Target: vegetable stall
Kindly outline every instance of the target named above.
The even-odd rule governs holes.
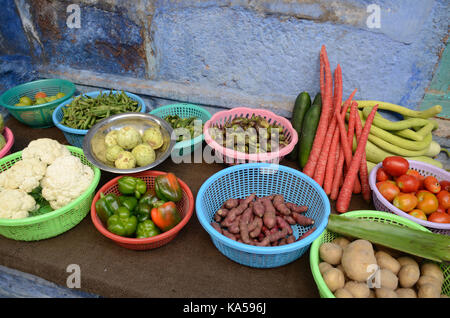
[[[442,150],[431,134],[438,124],[431,118],[442,110],[439,104],[422,112],[379,101],[359,101],[356,88],[348,97],[343,95],[343,77],[340,65],[332,73],[326,48],[322,46],[320,52],[320,91],[313,97],[302,91],[293,104],[292,116],[289,120],[268,110],[239,107],[203,118],[170,113],[160,117],[145,108],[145,103],[136,95],[121,91],[95,92],[84,95],[62,94],[46,99],[45,87],[34,96],[9,97],[8,107],[28,107],[29,117],[40,107],[49,107],[54,128],[46,122],[37,127],[22,119],[23,114],[17,111],[5,124],[15,135],[8,155],[1,159],[0,188],[0,265],[16,268],[64,285],[67,265],[77,264],[81,267],[83,290],[108,297],[299,297],[378,297],[450,297],[450,214],[449,174],[434,157]],[[184,155],[190,154],[202,140],[214,150],[215,162],[177,163],[168,157],[180,153],[175,144],[184,143]],[[381,109],[402,115],[403,119],[393,122],[382,116]],[[370,265],[376,266],[374,279],[366,267]],[[178,128],[184,131],[183,137],[173,137]]]

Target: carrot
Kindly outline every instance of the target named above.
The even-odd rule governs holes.
[[[324,45],[322,45],[321,52],[321,62],[323,66],[325,72],[325,76],[323,84],[324,91],[322,91],[322,111],[313,144],[307,163],[303,169],[303,173],[311,177],[313,177],[319,158],[327,131],[329,123],[330,108],[332,107],[332,79],[330,67],[327,54],[326,49]]]
[[[339,158],[340,145],[339,140],[339,134],[335,133],[333,136],[329,153],[329,157],[327,162],[324,182],[323,187],[324,190],[327,196],[331,194],[334,172]]]
[[[368,171],[366,158],[366,154],[364,151],[363,156],[361,161],[360,172],[359,170],[360,175],[362,192],[363,198],[368,202],[370,202],[371,198],[371,192],[368,177]],[[358,113],[356,112],[355,111],[355,113],[356,121],[355,119],[356,134],[357,139],[358,143],[361,137],[362,129],[362,125],[361,120]],[[357,108],[357,102],[353,102],[351,106]]]
[[[330,149],[332,144],[332,140],[334,136],[334,133],[336,125],[336,120],[335,115],[338,115],[340,112],[340,106],[342,102],[342,81],[341,83],[342,75],[340,65],[338,64],[334,74],[334,94],[333,101],[334,113],[331,114],[332,117],[331,122],[327,130],[327,132],[322,149],[318,162],[316,166],[316,170],[314,176],[314,180],[321,186],[323,186],[325,175],[326,168],[332,157],[334,157],[334,151],[332,155]]]
[[[368,137],[372,123],[378,108],[378,104],[373,107],[371,112],[367,118],[363,129],[361,133],[357,148],[351,162],[350,166],[346,175],[344,179],[344,183],[340,191],[336,204],[336,210],[341,213],[347,212],[350,202],[352,194],[353,187],[355,182],[365,149],[367,142]]]
[[[350,147],[350,149],[352,149],[353,139],[355,132],[355,124],[357,112],[357,110],[352,102],[350,110],[350,115],[348,125],[348,129],[347,133],[348,139],[348,143]],[[361,193],[361,184],[358,178],[355,181],[354,190],[353,188],[353,193]],[[347,163],[347,167],[348,169],[348,165]]]

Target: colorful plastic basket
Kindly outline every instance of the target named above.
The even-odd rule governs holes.
[[[147,238],[137,239],[138,238],[123,237],[110,232],[105,226],[97,215],[95,207],[95,203],[99,200],[101,192],[105,194],[114,193],[119,195],[117,180],[124,176],[118,176],[107,183],[100,188],[94,198],[91,205],[91,218],[94,225],[99,232],[120,246],[133,250],[146,250],[158,248],[168,243],[173,240],[190,219],[193,213],[194,207],[194,200],[192,192],[185,182],[178,178],[181,187],[183,192],[183,197],[176,205],[178,210],[182,216],[182,220],[173,228],[156,236]],[[154,181],[156,177],[166,173],[159,171],[148,171],[130,175],[145,180],[148,188],[154,187]]]
[[[298,135],[290,121],[283,117],[279,116],[268,110],[240,107],[225,111],[221,111],[213,115],[211,119],[207,121],[204,127],[204,132],[205,140],[210,147],[215,150],[217,157],[225,163],[231,165],[245,163],[255,163],[260,162],[273,163],[277,164],[285,156],[291,152],[298,141]],[[278,151],[262,153],[252,153],[248,154],[224,147],[218,143],[212,138],[209,130],[215,125],[223,126],[226,123],[237,117],[243,117],[250,118],[252,115],[261,116],[265,118],[270,124],[280,124],[284,129],[283,131],[289,144]]]
[[[378,169],[382,166],[382,161],[372,169],[372,170],[369,176],[369,183],[374,195],[372,196],[374,205],[377,210],[389,212],[393,213],[417,223],[427,228],[433,232],[446,235],[450,235],[450,224],[430,222],[431,221],[425,221],[410,215],[397,208],[382,196],[376,186],[376,174]],[[435,176],[439,181],[448,180],[450,181],[450,173],[442,169],[432,165],[422,162],[412,160],[408,160],[411,169],[414,169],[424,176]]]
[[[81,159],[84,164],[90,166],[94,172],[94,177],[88,189],[79,197],[68,205],[64,207],[45,214],[19,219],[0,219],[0,234],[8,238],[21,241],[35,241],[50,238],[56,236],[69,230],[75,226],[89,213],[91,202],[100,179],[100,170],[89,162],[84,155],[82,149],[75,147],[67,146],[71,153]],[[0,171],[4,171],[10,168],[15,162],[20,161],[22,152],[21,151],[12,154],[0,160]]]
[[[329,289],[324,281],[319,269],[319,263],[321,262],[319,254],[319,249],[321,244],[332,241],[339,236],[338,234],[325,230],[312,244],[310,251],[310,265],[314,280],[318,288],[320,296],[323,298],[335,298],[334,294]],[[354,211],[345,213],[345,217],[368,219],[378,222],[401,225],[414,229],[429,231],[424,227],[416,223],[402,217],[390,213],[368,210],[363,210],[359,211]],[[443,271],[445,279],[443,286],[442,293],[450,296],[450,265],[442,263],[440,266]]]
[[[6,91],[0,97],[0,105],[6,108],[12,116],[22,123],[35,128],[45,128],[54,126],[52,115],[56,107],[61,103],[71,98],[74,94],[76,90],[75,85],[69,81],[61,79],[43,79],[16,86]],[[36,93],[41,91],[46,93],[49,96],[53,96],[60,92],[65,93],[64,97],[51,102],[38,105],[26,106],[14,106],[22,96],[27,96],[33,99]]]
[[[284,166],[265,163],[249,163],[229,167],[213,175],[201,186],[196,199],[196,213],[201,225],[208,233],[217,249],[228,258],[240,264],[257,268],[269,268],[278,267],[293,262],[306,252],[313,241],[325,229],[330,211],[330,203],[323,189],[308,176],[297,170]],[[280,246],[266,247],[249,245],[235,241],[223,235],[213,228],[211,223],[216,212],[228,198],[244,198],[253,193],[260,196],[276,194],[282,194],[286,201],[308,206],[308,210],[305,215],[314,219],[316,230],[306,237],[293,243]],[[309,230],[311,226],[305,227],[297,225],[292,226],[296,239]]]
[[[14,143],[14,136],[11,130],[7,127],[5,127],[3,133],[6,143],[4,147],[0,150],[0,158],[2,158],[10,154],[10,152],[11,148]]]
[[[88,130],[74,129],[61,124],[63,117],[63,113],[62,108],[70,104],[77,96],[60,104],[55,110],[52,117],[54,125],[60,129],[63,133],[69,143],[74,146],[81,148],[83,147],[83,143],[84,137],[87,134]],[[141,107],[140,112],[144,113],[146,110],[145,102],[138,96],[131,93],[125,92],[125,94],[134,100],[138,102]],[[107,91],[95,91],[83,94],[83,96],[89,96],[94,98],[98,96],[99,94],[112,92],[114,94],[122,93],[119,91]]]
[[[211,114],[205,109],[196,105],[185,103],[179,103],[177,104],[167,105],[153,109],[150,113],[164,119],[167,115],[177,115],[182,118],[186,118],[195,117],[201,120],[203,124],[211,118]],[[202,134],[190,140],[181,141],[176,143],[171,153],[180,157],[188,154],[194,152],[197,148],[201,146],[204,139],[204,135]]]

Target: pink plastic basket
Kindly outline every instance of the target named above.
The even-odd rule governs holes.
[[[2,158],[10,153],[11,148],[14,143],[14,136],[11,130],[7,127],[5,127],[4,130],[3,135],[6,141],[6,143],[4,147],[0,150],[0,158]]]
[[[218,112],[212,116],[213,117],[204,124],[204,134],[206,143],[213,149],[215,150],[215,155],[228,165],[232,165],[246,163],[255,163],[259,162],[272,163],[278,163],[285,156],[291,152],[298,141],[298,134],[293,128],[290,121],[283,117],[277,115],[270,111],[266,110],[241,107],[237,107],[230,110]],[[262,153],[251,153],[249,154],[224,147],[215,141],[210,134],[209,129],[216,125],[222,126],[227,122],[237,117],[243,117],[250,118],[252,115],[261,116],[265,118],[269,123],[281,125],[284,129],[283,131],[289,144],[278,151]]]
[[[369,183],[374,195],[372,196],[376,210],[394,213],[400,216],[402,216],[423,226],[435,233],[446,235],[450,235],[450,224],[438,223],[421,220],[404,212],[396,207],[383,197],[376,187],[376,172],[382,165],[382,161],[372,169],[372,170],[369,176]],[[439,181],[450,180],[450,173],[444,170],[432,165],[417,161],[412,160],[408,160],[411,169],[416,170],[424,176],[435,176]]]

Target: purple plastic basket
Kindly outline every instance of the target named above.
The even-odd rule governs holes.
[[[450,236],[450,224],[437,223],[428,221],[421,220],[404,212],[397,208],[382,196],[376,186],[376,172],[382,165],[382,161],[372,169],[372,170],[369,176],[369,183],[374,195],[372,197],[376,210],[394,213],[400,216],[402,216],[419,224],[427,228],[432,232]],[[442,169],[432,165],[417,161],[412,160],[408,160],[410,168],[419,172],[424,176],[432,176],[436,177],[438,181],[450,180],[450,173]]]

